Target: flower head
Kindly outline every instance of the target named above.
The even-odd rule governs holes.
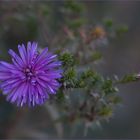
[[[61,63],[61,62],[56,59],[57,55],[54,55],[48,52],[48,48],[44,49],[40,54],[37,50],[37,43],[33,42],[35,43],[28,42],[27,47],[26,47],[22,44],[23,45],[18,45],[19,55],[14,52],[14,51],[10,49],[9,52],[12,58],[12,64],[2,61],[0,61],[0,78],[1,84],[0,82],[0,87],[5,95],[7,95],[7,100],[11,102],[11,103],[15,103],[19,106],[22,106],[27,104],[29,106],[33,106],[37,104],[40,105],[44,103],[48,98],[50,93],[51,94],[55,94],[60,86],[60,84],[57,80],[62,77],[62,70],[60,69]]]

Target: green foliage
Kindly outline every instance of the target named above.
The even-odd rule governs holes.
[[[124,25],[120,25],[122,26],[118,26],[116,29],[116,33],[119,37],[120,36],[125,33],[128,32],[128,26]]]
[[[92,60],[95,61],[99,60],[103,57],[102,56],[101,52],[96,51],[96,53],[95,51],[92,55]]]
[[[63,80],[64,83],[67,88],[74,88],[76,84],[76,74],[75,69],[71,68],[70,68],[66,71],[65,71],[64,75],[62,80]]]
[[[89,68],[88,70],[82,73],[81,76],[82,79],[86,79],[92,77],[94,77],[95,74],[96,73],[91,70]]]
[[[71,12],[81,13],[84,9],[83,5],[79,2],[79,3],[73,0],[68,0],[67,2],[66,0],[64,7],[68,10],[73,11]]]
[[[63,54],[59,56],[59,60],[63,62],[63,66],[64,68],[68,68],[74,66],[75,65],[75,61],[72,54],[65,52],[67,53],[63,53]]]
[[[108,101],[116,105],[117,104],[123,103],[122,102],[122,98],[120,96],[116,95],[117,96],[110,96],[108,100],[110,100]]]
[[[63,92],[60,88],[56,95],[56,99],[58,103],[60,103],[64,102],[65,98],[65,97]]]
[[[50,10],[48,5],[44,4],[45,5],[41,5],[40,8],[41,11],[44,16],[50,15],[49,14],[49,10]]]
[[[112,19],[106,19],[105,18],[104,23],[107,27],[112,27],[113,26],[113,22]]]
[[[80,27],[85,24],[86,20],[83,18],[78,18],[80,19],[76,19],[68,21],[67,23],[70,29],[76,29]]]
[[[76,74],[75,69],[71,68],[67,70],[64,77],[66,81],[67,80],[75,78]]]
[[[118,90],[115,86],[114,88],[113,81],[109,79],[108,79],[104,81],[102,87],[103,92],[107,95],[108,94],[117,92]]]
[[[26,24],[29,31],[29,36],[34,37],[37,33],[38,30],[36,29],[38,29],[37,24],[37,19],[35,17],[31,16],[27,19]]]
[[[108,117],[112,115],[112,108],[109,106],[104,106],[99,110],[98,114],[101,116],[106,117],[107,116]]]
[[[139,80],[139,78],[137,74],[128,74],[124,76],[124,77],[117,82],[121,83],[127,83],[137,81]]]
[[[102,77],[97,73],[89,69],[81,73],[80,78],[81,81],[83,81],[84,87],[85,87],[90,90],[90,89],[95,88],[99,86],[102,80]]]

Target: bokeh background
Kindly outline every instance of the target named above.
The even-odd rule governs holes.
[[[1,0],[0,4],[0,58],[4,60],[9,60],[9,57],[7,51],[11,48],[15,50],[17,49],[17,44],[24,43],[28,41],[37,41],[40,46],[44,46],[49,45],[50,50],[56,49],[58,44],[54,42],[60,42],[56,39],[58,34],[58,38],[64,33],[59,27],[63,26],[63,17],[58,8],[66,2],[62,1],[7,1]],[[139,64],[140,56],[140,14],[139,16],[140,8],[140,1],[94,1],[78,1],[78,3],[82,3],[85,7],[84,14],[88,20],[88,24],[102,24],[104,18],[111,18],[115,24],[120,24],[122,23],[128,26],[128,32],[120,38],[111,39],[106,47],[102,48],[104,59],[103,63],[97,67],[98,71],[107,76],[111,76],[115,74],[121,76],[124,74],[138,72],[140,71],[140,62]],[[47,138],[51,137],[56,138],[58,137],[57,133],[64,133],[58,130],[60,126],[55,126],[49,114],[49,111],[42,107],[36,107],[33,109],[22,108],[18,108],[11,104],[6,101],[4,96],[0,94],[0,138]],[[140,82],[136,82],[138,83],[133,83],[124,85],[119,87],[120,89],[119,93],[123,100],[123,104],[116,108],[113,116],[109,122],[103,122],[102,127],[98,127],[93,130],[89,130],[87,136],[83,138],[87,138],[134,138],[140,138],[140,108],[139,110],[140,102]],[[82,128],[79,127],[77,132],[72,136],[67,134],[64,134],[64,137],[78,138],[81,137]],[[65,129],[68,131],[73,127],[66,127]],[[71,21],[73,18],[71,16]]]

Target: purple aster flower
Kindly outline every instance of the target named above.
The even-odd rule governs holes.
[[[11,102],[11,103],[15,103],[19,106],[22,106],[27,104],[29,106],[40,105],[44,103],[48,98],[50,93],[51,94],[55,94],[60,86],[60,84],[57,80],[62,77],[62,70],[60,69],[61,63],[61,62],[56,59],[57,55],[54,55],[48,52],[48,48],[44,49],[40,54],[37,50],[37,43],[33,42],[35,43],[28,42],[27,47],[27,48],[22,44],[23,45],[18,45],[18,48],[20,56],[16,54],[13,50],[9,49],[9,54],[11,55],[13,64],[8,63],[3,61],[0,61],[0,78],[1,84],[0,82],[0,87],[5,95],[7,95],[7,100]]]

